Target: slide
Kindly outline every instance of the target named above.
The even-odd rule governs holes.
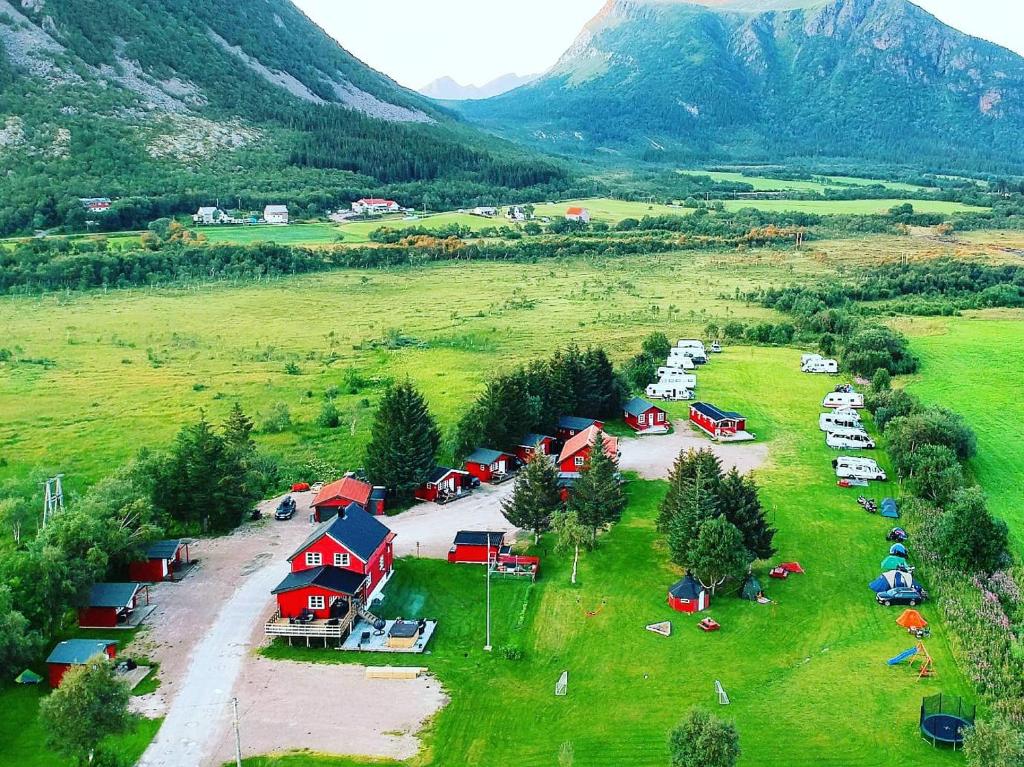
[[[917,654],[919,648],[915,647],[907,650],[892,658],[887,661],[887,665],[896,665]]]

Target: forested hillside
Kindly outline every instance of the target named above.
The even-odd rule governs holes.
[[[468,116],[502,134],[545,146],[586,152],[628,149],[635,156],[680,162],[710,159],[766,160],[855,158],[861,161],[914,164],[934,170],[1020,172],[1024,167],[1019,137],[1024,125],[1024,59],[1010,51],[954,30],[906,0],[693,0],[610,0],[551,71],[530,85],[486,101],[463,103],[459,108]]]
[[[0,233],[23,232],[60,225],[82,229],[86,215],[77,197],[115,197],[114,211],[95,224],[100,228],[141,226],[153,218],[221,199],[252,209],[271,202],[289,203],[298,213],[317,212],[361,195],[387,193],[407,204],[436,207],[499,200],[515,189],[546,195],[568,184],[564,168],[477,133],[425,98],[401,87],[348,54],[289,2],[208,3],[191,0],[0,0],[0,160],[10,171],[0,181]]]

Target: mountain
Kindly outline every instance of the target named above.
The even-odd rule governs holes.
[[[501,195],[503,190],[561,183],[565,169],[462,124],[456,115],[419,94],[403,88],[353,57],[287,0],[216,3],[191,0],[0,0],[0,163],[6,170],[0,177],[0,234],[60,225],[79,229],[86,223],[80,197],[117,197],[113,210],[97,222],[101,227],[144,226],[148,220],[223,199],[240,200],[242,207],[254,209],[271,202],[289,203],[301,213],[322,213],[324,209],[370,193],[394,194],[410,204],[464,204]]]
[[[437,79],[419,89],[419,93],[432,99],[439,100],[474,100],[485,99],[500,95],[531,82],[536,79],[539,75],[530,75],[522,76],[512,73],[501,76],[482,85],[462,85],[450,77],[445,76]]]
[[[907,0],[739,0],[610,0],[553,68],[533,83],[497,98],[457,106],[464,115],[502,135],[564,150],[630,152],[652,157],[756,160],[794,158],[847,158],[891,163],[912,163],[946,169],[1008,171],[1024,169],[1020,138],[1024,123],[1024,59],[1011,51],[952,29]]]

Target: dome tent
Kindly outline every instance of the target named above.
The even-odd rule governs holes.
[[[755,601],[762,595],[762,587],[758,579],[752,573],[748,573],[744,580],[738,593],[739,597],[746,600]]]
[[[906,569],[907,563],[905,559],[895,555],[888,555],[881,563],[881,569],[884,571]]]

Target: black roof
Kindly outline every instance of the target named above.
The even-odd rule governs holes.
[[[366,579],[365,575],[348,570],[330,566],[323,566],[289,574],[271,593],[276,594],[314,585],[335,592],[350,596],[355,595]]]
[[[53,649],[47,659],[46,663],[79,665],[86,663],[95,656],[105,655],[107,647],[118,644],[116,640],[108,639],[70,639],[58,643]]]
[[[560,416],[557,424],[559,428],[582,431],[597,423],[594,419],[572,416]]]
[[[147,559],[173,559],[179,548],[181,543],[180,539],[167,539],[157,541],[153,543],[147,548],[146,553]]]
[[[89,607],[99,607],[122,608],[130,604],[141,584],[129,582],[127,583],[96,583],[91,587],[88,604]]]
[[[529,433],[522,437],[519,442],[519,446],[528,447],[534,447],[545,439],[552,439],[548,436],[535,433]]]
[[[349,550],[365,562],[389,535],[390,529],[367,512],[359,504],[351,503],[336,516],[319,524],[289,558],[290,562],[313,543],[325,535],[329,536]]]
[[[669,594],[674,597],[681,599],[693,600],[698,598],[701,593],[706,590],[700,584],[692,575],[689,573],[673,585],[669,590]]]
[[[467,462],[489,465],[499,460],[504,455],[508,455],[500,451],[484,448],[478,448],[466,458]]]
[[[409,638],[413,637],[417,634],[419,627],[417,622],[409,621],[396,621],[391,627],[388,632],[389,637]]]
[[[463,474],[467,473],[465,471],[440,466],[436,466],[429,476],[427,482],[434,483],[439,481],[452,472]]]
[[[500,546],[503,541],[505,533],[500,531],[459,531],[456,535],[454,541],[454,545],[473,545],[486,546],[489,538],[492,546]]]
[[[691,408],[715,421],[743,419],[745,417],[736,412],[730,411],[723,411],[714,406],[707,403],[698,402],[691,404]]]

